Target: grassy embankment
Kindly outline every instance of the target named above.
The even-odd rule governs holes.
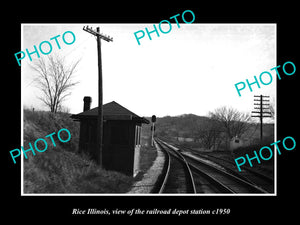
[[[28,152],[28,159],[24,159],[24,193],[122,193],[126,192],[130,189],[134,179],[119,173],[102,169],[98,166],[85,155],[78,153],[79,123],[75,122],[69,118],[70,114],[62,113],[53,114],[49,112],[39,111],[24,110],[24,141],[23,145],[25,149],[29,148],[29,141],[34,147],[34,141],[39,138],[43,138],[47,140],[48,146],[47,150],[41,153],[36,151],[36,155],[34,157],[31,152]],[[57,147],[54,147],[50,138],[45,138],[45,136],[54,132],[58,132],[62,128],[67,128],[70,132],[72,136],[70,141],[65,143],[60,142],[55,134],[53,137]],[[44,144],[41,144],[40,149],[44,149]]]

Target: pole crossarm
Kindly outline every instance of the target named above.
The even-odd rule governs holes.
[[[271,112],[267,112],[263,111],[264,112],[256,111],[251,111],[251,113],[263,114],[270,114],[271,116]],[[266,115],[262,115],[264,116]]]
[[[258,103],[254,103],[254,105],[264,105],[269,106],[271,104],[265,104],[261,103],[263,104]]]
[[[97,36],[98,36],[102,39],[108,42],[113,41],[113,37],[107,36],[103,34],[99,33],[91,28],[87,26],[85,27],[84,25],[83,30],[85,31],[92,34],[92,35]]]
[[[262,109],[259,107],[254,107],[254,109]],[[264,109],[269,110],[269,108],[262,108],[263,111]]]
[[[260,96],[265,97],[269,98],[271,96],[258,95],[254,95],[254,97],[262,97]]]
[[[263,99],[262,101],[265,102],[269,102],[271,100],[267,100]],[[259,102],[262,100],[258,99],[254,99],[254,101],[259,101]]]

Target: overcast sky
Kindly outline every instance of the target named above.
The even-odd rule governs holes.
[[[205,116],[208,112],[225,105],[230,106],[244,112],[250,112],[253,108],[253,95],[271,95],[271,100],[275,101],[276,89],[275,73],[269,70],[276,66],[276,24],[185,24],[181,23],[179,29],[176,24],[172,24],[172,30],[167,34],[160,33],[160,38],[155,33],[151,33],[152,41],[146,36],[140,40],[141,46],[137,42],[133,33],[139,30],[152,29],[154,24],[22,24],[22,50],[33,51],[33,45],[39,46],[42,41],[50,41],[53,45],[52,55],[57,54],[66,57],[68,63],[72,63],[81,58],[74,80],[81,82],[72,89],[72,95],[62,104],[73,113],[83,112],[83,96],[92,96],[92,108],[98,106],[98,87],[97,44],[94,36],[82,30],[83,26],[100,27],[102,33],[113,37],[113,42],[102,41],[103,103],[115,101],[137,114],[141,116],[150,116],[154,114],[160,117],[168,115],[172,116],[190,113]],[[32,62],[26,57],[22,62],[22,100],[25,107],[47,110],[38,97],[41,94],[33,81],[34,73],[29,66]],[[254,81],[254,74],[258,77],[262,71],[270,71],[273,75],[273,82],[267,86],[261,85],[260,90],[255,84],[251,93],[248,88],[241,92],[242,96],[240,98],[234,86],[237,82]],[[49,39],[57,35],[61,35],[67,31],[71,31],[75,34],[76,40],[73,45],[67,45],[59,38],[61,49],[57,49],[55,41]],[[32,59],[37,59],[37,55],[32,55]],[[41,53],[41,57],[47,57]]]

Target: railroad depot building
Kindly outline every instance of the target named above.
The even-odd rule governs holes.
[[[150,124],[148,120],[137,115],[114,101],[103,105],[103,133],[102,164],[105,169],[118,171],[134,177],[138,173],[140,165],[140,146],[141,148],[140,140],[142,123]],[[97,149],[97,125],[98,107],[90,109],[91,101],[91,97],[84,97],[84,112],[71,116],[74,120],[80,122],[79,151],[87,154],[96,161],[99,161],[99,149]]]

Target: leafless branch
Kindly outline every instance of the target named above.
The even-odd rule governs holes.
[[[57,56],[48,56],[47,60],[45,60],[45,57],[41,58],[35,62],[31,66],[32,70],[36,72],[36,76],[34,79],[38,88],[42,91],[42,96],[38,97],[45,105],[49,107],[50,111],[56,113],[58,109],[62,108],[61,104],[65,98],[71,94],[70,89],[74,86],[79,83],[73,80],[76,68],[81,60],[78,60],[74,63],[70,65],[66,65],[64,58],[61,58]]]

